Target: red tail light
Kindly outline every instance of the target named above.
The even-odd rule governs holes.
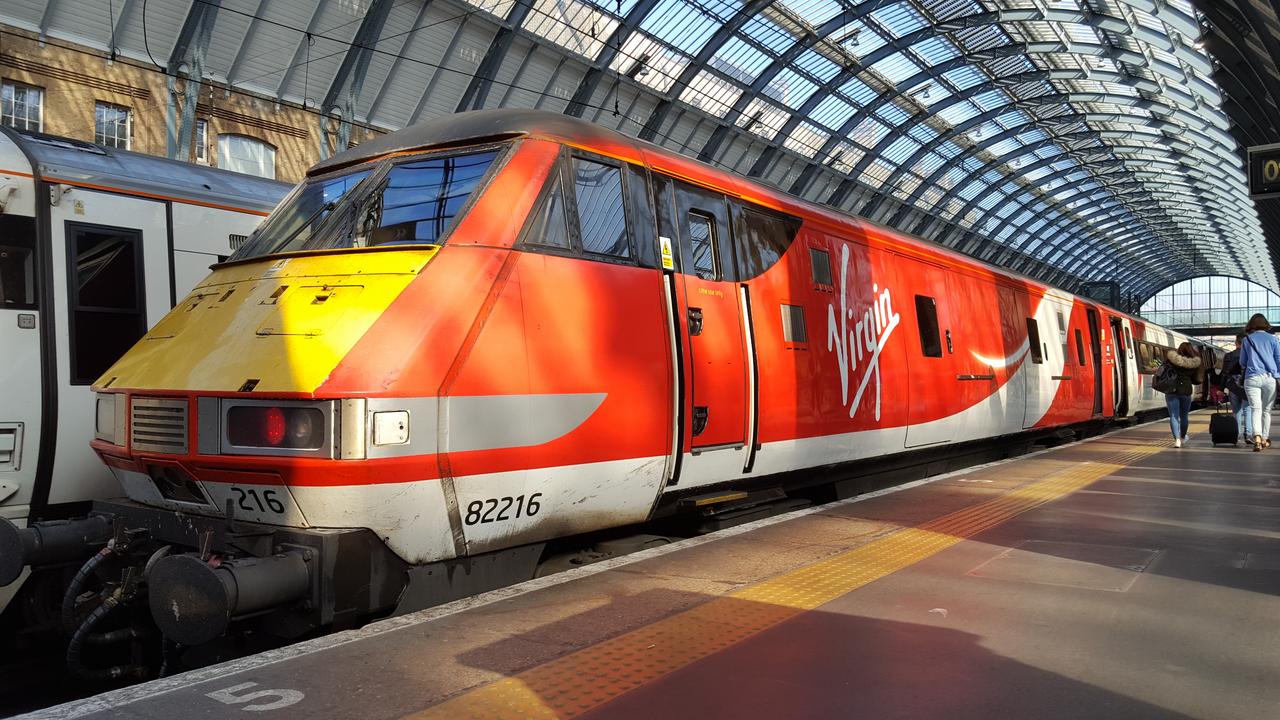
[[[240,447],[303,449],[316,449],[321,447],[324,439],[324,415],[319,409],[307,407],[299,408],[268,406],[235,406],[227,412],[227,437],[232,445]]]

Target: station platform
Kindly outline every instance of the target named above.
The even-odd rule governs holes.
[[[29,717],[210,718],[266,717],[353,718],[583,717],[588,718],[1091,718],[1276,718],[1280,710],[1280,449],[1260,453],[1209,445],[1206,413],[1195,413],[1189,446],[1174,450],[1164,420],[875,494],[758,522],[282,649],[49,709]]]

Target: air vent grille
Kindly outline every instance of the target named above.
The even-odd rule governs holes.
[[[186,454],[188,446],[188,404],[186,400],[172,399],[142,398],[134,397],[131,406],[131,447],[136,450],[178,454]]]

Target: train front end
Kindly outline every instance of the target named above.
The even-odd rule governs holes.
[[[0,568],[67,560],[77,552],[99,548],[89,579],[69,589],[99,607],[144,601],[166,639],[196,646],[222,636],[234,620],[247,618],[276,635],[296,637],[320,627],[342,627],[398,607],[412,568],[461,555],[450,530],[449,508],[435,451],[438,401],[472,323],[559,149],[555,143],[508,138],[447,149],[393,153],[305,179],[230,259],[220,265],[94,384],[97,417],[92,447],[120,481],[128,498],[96,504],[90,517],[55,527],[0,528]],[[89,639],[126,620],[98,616],[93,627],[68,628]],[[94,573],[112,579],[91,587]]]

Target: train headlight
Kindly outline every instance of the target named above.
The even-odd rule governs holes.
[[[325,413],[315,407],[293,407],[283,405],[239,405],[230,407],[226,414],[226,438],[233,447],[290,450],[318,450],[324,447],[327,439],[325,428]]]
[[[94,437],[114,445],[123,445],[125,421],[126,400],[124,395],[117,393],[96,393],[95,398],[95,426]]]

